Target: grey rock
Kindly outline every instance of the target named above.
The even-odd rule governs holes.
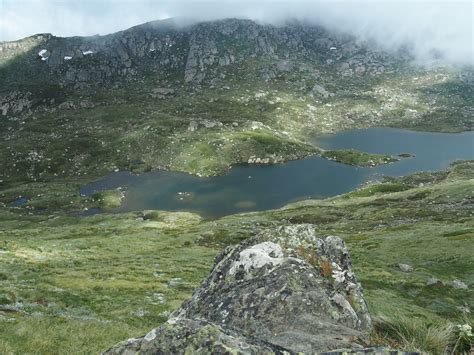
[[[181,278],[173,278],[168,281],[168,286],[170,287],[174,287],[178,286],[183,283],[183,282]]]
[[[455,279],[456,280],[453,280],[451,284],[453,288],[458,289],[468,289],[468,286],[463,282],[459,280]]]
[[[412,266],[407,264],[399,263],[398,265],[397,263],[397,267],[400,271],[408,273],[408,272],[412,272],[413,271],[413,267]]]
[[[138,353],[145,354],[221,354],[232,352],[238,354],[273,354],[277,353],[282,354],[286,352],[283,348],[254,339],[245,337],[233,331],[208,322],[204,320],[193,320],[182,318],[184,319],[171,319],[164,325],[158,328],[151,330],[145,337],[134,339],[130,339],[116,345],[104,353],[109,355],[118,354],[125,355]]]
[[[32,94],[29,92],[12,91],[4,96],[0,96],[0,114],[3,116],[16,116],[26,112],[30,111],[34,103],[32,98]]]
[[[62,110],[73,109],[75,108],[75,104],[73,102],[67,101],[62,103],[57,107]]]
[[[188,128],[187,130],[191,132],[193,132],[198,129],[199,125],[199,123],[195,121],[191,121],[189,124]]]
[[[293,63],[287,60],[285,60],[277,63],[276,67],[278,71],[283,72],[290,72],[295,69]]]
[[[318,94],[324,98],[328,98],[329,97],[334,96],[334,94],[327,91],[323,86],[316,84],[313,88],[312,90],[313,92]]]
[[[362,347],[353,341],[367,337],[372,328],[371,321],[361,287],[352,271],[350,257],[342,238],[331,236],[319,239],[311,225],[295,225],[268,230],[233,247],[229,247],[216,257],[215,265],[209,276],[188,301],[172,314],[169,322],[151,332],[145,337],[129,343],[122,343],[109,350],[108,354],[124,354],[128,351],[138,351],[142,353],[159,353],[158,348],[181,354],[186,352],[211,353],[222,345],[237,353],[294,352],[322,352],[334,349],[357,349]],[[238,344],[243,344],[251,350],[245,350]]]
[[[260,72],[260,77],[264,80],[266,81],[274,79],[278,75],[276,75],[275,71],[274,71],[270,68],[263,68]]]
[[[436,278],[429,278],[427,281],[427,286],[430,286],[443,287],[444,285],[443,281],[440,280]]]
[[[276,27],[257,23],[247,20],[228,19],[219,21],[181,25],[172,20],[156,21],[137,26],[127,30],[104,36],[58,38],[49,34],[33,36],[17,41],[0,43],[0,62],[4,62],[23,54],[30,58],[31,69],[41,73],[41,77],[61,86],[68,85],[74,88],[81,88],[108,83],[124,86],[128,83],[154,76],[158,79],[168,78],[170,74],[175,75],[184,83],[194,86],[211,83],[222,75],[226,67],[242,63],[255,58],[265,58],[275,64],[261,70],[260,76],[265,80],[272,80],[279,73],[294,72],[297,62],[300,69],[302,61],[307,62],[309,58],[319,58],[323,62],[332,63],[339,68],[344,59],[342,75],[352,75],[352,67],[359,74],[366,73],[375,74],[391,69],[395,62],[393,56],[381,53],[374,48],[356,43],[354,38],[339,34],[329,32],[318,26],[303,26],[290,24]]]
[[[170,88],[156,88],[152,90],[151,97],[155,98],[164,99],[168,97],[174,96],[176,92],[174,89]]]
[[[95,107],[94,103],[91,102],[87,100],[84,100],[80,102],[79,105],[82,108],[93,108]]]

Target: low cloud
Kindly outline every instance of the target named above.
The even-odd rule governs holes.
[[[473,65],[474,60],[473,27],[473,6],[470,0],[451,1],[397,0],[390,1],[382,0],[365,1],[361,0],[261,0],[257,1],[243,0],[115,0],[83,0],[79,2],[64,0],[0,0],[0,40],[15,40],[35,33],[48,32],[61,36],[105,34],[121,30],[144,22],[171,17],[181,17],[199,20],[210,20],[233,17],[251,19],[278,25],[289,19],[303,20],[353,34],[363,39],[371,39],[387,49],[394,49],[407,44],[411,45],[418,60],[423,61],[429,60],[436,53],[453,63]]]

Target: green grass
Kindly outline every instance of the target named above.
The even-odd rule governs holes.
[[[2,225],[0,240],[2,280],[0,286],[2,304],[12,306],[17,311],[3,311],[0,305],[0,337],[4,347],[14,349],[16,353],[39,353],[99,352],[130,334],[138,336],[147,329],[163,322],[169,313],[188,297],[191,292],[207,274],[217,250],[193,244],[196,237],[188,232],[199,219],[169,213],[158,221],[137,219],[137,215],[100,216],[89,218],[63,218],[33,217],[30,225],[14,228]],[[29,334],[35,328],[34,338]]]
[[[330,160],[333,160],[342,163],[351,165],[372,167],[397,161],[399,160],[387,155],[370,153],[353,150],[332,150],[323,152],[322,156]]]
[[[404,317],[398,318],[392,316],[390,320],[383,318],[376,319],[374,323],[375,329],[373,335],[373,342],[379,342],[384,346],[389,340],[392,347],[406,351],[417,352],[428,352],[432,354],[443,354],[447,353],[464,354],[468,354],[471,350],[472,343],[474,339],[472,335],[465,334],[459,329],[463,324],[456,325],[445,321],[431,321]]]
[[[290,223],[313,223],[319,235],[339,235],[345,239],[350,250],[355,272],[362,285],[371,313],[376,319],[383,318],[383,325],[377,324],[374,341],[403,348],[437,352],[447,341],[445,336],[458,324],[472,323],[472,319],[461,311],[462,307],[472,307],[472,289],[454,289],[450,284],[452,280],[459,279],[471,287],[474,283],[472,248],[473,219],[466,203],[472,199],[473,162],[455,163],[449,171],[400,178],[332,199],[303,201],[291,204],[282,209],[229,216],[213,221],[204,221],[196,214],[152,211],[87,217],[70,217],[59,211],[44,214],[28,213],[28,207],[0,209],[0,352],[27,353],[44,353],[99,352],[124,339],[141,335],[165,321],[169,313],[184,301],[207,275],[219,250],[258,233],[262,229]],[[414,272],[404,274],[395,267],[398,262],[413,265]],[[429,287],[426,283],[431,276],[444,281],[444,287]],[[54,194],[45,193],[43,198],[57,199],[61,189],[56,189]],[[455,326],[449,332],[440,325],[448,321]],[[402,330],[388,331],[394,327],[402,327],[400,319],[407,323]],[[419,178],[426,182],[421,188],[417,184]]]
[[[405,184],[401,183],[384,183],[382,184],[377,184],[362,188],[349,193],[345,195],[346,198],[359,197],[367,197],[379,194],[389,193],[403,191],[411,188]],[[416,194],[412,196],[417,196]]]
[[[430,324],[444,318],[457,325],[463,316],[458,308],[472,303],[472,290],[453,290],[448,281],[456,278],[473,285],[472,264],[472,163],[456,163],[447,172],[418,174],[366,187],[335,199],[298,202],[279,210],[225,217],[216,221],[202,221],[198,215],[151,211],[80,218],[68,216],[68,211],[82,211],[89,208],[119,206],[121,193],[113,190],[92,197],[80,196],[79,187],[117,169],[138,173],[160,168],[208,176],[224,173],[231,165],[247,162],[252,157],[283,161],[317,154],[349,164],[369,166],[391,162],[392,157],[353,151],[322,152],[311,143],[316,134],[336,132],[346,129],[385,126],[422,130],[456,132],[472,129],[472,86],[460,80],[458,68],[421,69],[393,60],[383,62],[388,69],[384,74],[343,76],[336,70],[343,60],[327,64],[327,57],[318,49],[310,55],[292,52],[293,71],[276,73],[276,77],[267,81],[261,78],[262,69],[275,69],[279,61],[270,55],[251,56],[256,48],[219,35],[215,42],[219,51],[233,46],[246,59],[234,65],[211,68],[216,82],[196,86],[184,83],[184,68],[158,67],[147,59],[140,60],[139,75],[132,81],[120,80],[82,89],[58,85],[61,73],[52,73],[37,59],[37,51],[43,40],[25,39],[25,49],[15,57],[0,58],[1,96],[13,91],[30,92],[35,103],[31,114],[4,116],[0,124],[0,310],[0,353],[50,353],[99,352],[120,340],[143,334],[160,324],[192,291],[207,274],[217,251],[257,233],[263,228],[292,223],[313,223],[321,235],[341,235],[348,243],[358,277],[363,284],[371,312],[376,316],[419,318]],[[173,87],[177,95],[160,101],[149,95],[155,87]],[[427,277],[437,277],[447,282],[445,288],[426,288]],[[400,261],[415,266],[411,274],[400,273],[393,266]],[[28,198],[27,205],[8,209],[6,205],[22,196]],[[315,83],[334,95],[325,98],[313,91]],[[429,341],[415,343],[424,350],[441,348]],[[180,40],[176,56],[185,54],[185,40]],[[82,67],[101,62],[99,57],[84,60]],[[288,48],[280,46],[278,54],[283,58]],[[75,108],[60,108],[63,102],[70,102]],[[392,332],[384,337],[387,341],[395,337]],[[52,38],[58,43],[67,39]]]
[[[119,190],[104,190],[106,191],[97,192],[92,195],[92,200],[97,203],[100,208],[105,209],[111,209],[120,207],[122,203],[122,199],[124,198],[124,193]]]

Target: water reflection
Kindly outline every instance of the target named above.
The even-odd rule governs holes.
[[[123,206],[116,211],[129,211],[151,209],[158,209],[174,211],[196,211],[207,217],[217,217],[239,212],[277,208],[291,201],[314,197],[319,198],[333,196],[351,191],[367,181],[376,179],[383,175],[400,176],[422,171],[437,171],[448,167],[451,162],[460,159],[474,159],[474,132],[466,132],[455,134],[416,132],[386,128],[375,128],[371,129],[346,131],[335,135],[316,137],[314,143],[326,149],[346,149],[351,148],[374,153],[382,153],[396,156],[402,153],[409,153],[414,156],[404,158],[393,164],[370,168],[353,167],[316,157],[275,165],[244,165],[236,166],[223,176],[208,178],[199,178],[188,174],[163,171],[155,171],[136,176],[126,172],[113,173],[96,182],[83,187],[81,192],[87,195],[99,190],[123,187],[127,190]]]

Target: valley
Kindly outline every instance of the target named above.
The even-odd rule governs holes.
[[[155,21],[105,36],[67,37],[39,34],[17,41],[0,43],[0,353],[99,353],[126,339],[142,336],[163,323],[206,278],[219,251],[274,228],[309,224],[318,236],[340,236],[347,245],[373,321],[370,344],[410,351],[441,353],[452,346],[460,325],[472,324],[474,207],[474,73],[472,67],[454,67],[440,60],[426,65],[417,63],[407,48],[389,52],[356,37],[297,22],[278,27],[245,20],[231,19],[182,25],[174,20]]]

